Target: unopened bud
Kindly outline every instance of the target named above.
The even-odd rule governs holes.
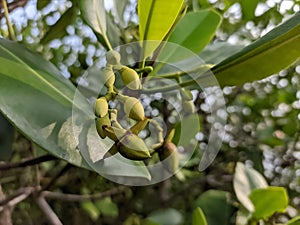
[[[134,90],[138,90],[142,88],[141,82],[138,75],[136,71],[126,66],[123,66],[120,70],[121,76],[124,84],[130,89]]]
[[[113,127],[103,127],[104,132],[106,135],[108,137],[114,141],[118,141],[119,140],[125,135],[126,131],[127,130],[119,128]]]
[[[105,97],[101,97],[97,99],[94,105],[94,112],[97,117],[101,117],[100,118],[105,116],[108,112],[108,103]]]
[[[190,90],[187,90],[183,88],[180,89],[180,94],[183,100],[188,101],[189,101],[193,100],[193,96]]]
[[[138,121],[144,120],[145,116],[144,111],[144,109],[140,101],[137,99],[133,97],[127,97],[124,103],[124,110],[127,116],[132,119]]]
[[[105,86],[109,88],[112,88],[114,84],[115,80],[115,75],[113,71],[112,66],[108,65],[105,68],[104,72],[104,76],[103,80],[105,81]]]
[[[111,123],[109,118],[108,114],[106,115],[105,116],[101,118],[97,118],[95,119],[96,127],[97,132],[99,136],[103,139],[106,137],[106,133],[104,132],[103,127],[108,126],[110,126]]]
[[[186,115],[193,114],[195,111],[195,106],[193,102],[194,101],[184,101],[182,104],[182,108],[184,115]]]
[[[141,138],[134,134],[126,134],[117,144],[119,152],[121,155],[128,159],[135,160],[143,160],[151,157],[150,152],[147,146],[143,140]]]
[[[120,55],[117,51],[113,50],[111,50],[107,52],[106,55],[106,59],[108,64],[112,65],[116,65],[120,63],[121,56]]]
[[[179,165],[179,157],[176,145],[175,144],[171,142],[168,142],[163,145],[163,149],[159,152],[159,156],[160,160],[163,164],[166,169],[171,173],[175,173],[178,169]]]

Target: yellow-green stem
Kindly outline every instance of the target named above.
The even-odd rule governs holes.
[[[15,35],[12,24],[11,23],[9,17],[9,13],[7,5],[7,1],[6,0],[2,0],[2,4],[4,9],[5,19],[6,17],[6,23],[8,27],[9,37],[10,39],[14,41],[15,39],[16,41]]]

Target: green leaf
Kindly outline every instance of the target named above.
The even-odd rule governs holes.
[[[172,208],[167,208],[169,209],[160,209],[151,213],[147,218],[147,220],[155,222],[162,225],[178,225],[182,224],[183,220],[183,218],[182,214],[178,211]]]
[[[284,212],[286,208],[288,205],[288,197],[286,189],[282,187],[277,187],[271,186],[266,188],[253,190],[249,197],[250,197],[255,209],[252,216],[257,219],[266,219],[271,216],[276,212]]]
[[[235,210],[235,209],[231,204],[229,201],[230,197],[230,193],[222,191],[216,190],[210,190],[205,192],[196,200],[195,205],[201,208],[206,216],[207,224],[212,225],[229,224]]]
[[[240,202],[248,211],[252,212],[254,211],[254,207],[251,201],[248,196],[249,196],[254,189],[263,188],[267,188],[268,186],[267,182],[266,181],[262,175],[255,170],[251,168],[246,167],[245,165],[239,162],[238,162],[235,169],[235,172],[233,180],[233,185],[235,193],[237,197],[237,198]]]
[[[61,38],[67,34],[66,27],[69,25],[73,22],[76,16],[78,11],[76,7],[72,6],[74,7],[69,8],[66,12],[62,14],[60,18],[54,25],[50,26],[49,30],[45,33],[44,37],[42,38],[40,42],[41,44],[45,44],[52,40],[57,38]]]
[[[107,197],[103,199],[96,202],[95,204],[96,206],[103,215],[109,217],[113,217],[113,218],[117,217],[119,213],[118,209],[118,205],[113,202],[110,197]]]
[[[240,3],[242,9],[242,13],[245,20],[250,20],[254,18],[255,16],[255,10],[257,6],[257,4],[261,1],[257,0],[250,0],[252,1],[246,0],[242,0],[238,2]]]
[[[9,160],[12,154],[12,148],[14,137],[15,132],[14,128],[0,112],[0,114],[0,156],[0,161]]]
[[[285,225],[300,225],[300,216],[296,217],[286,223]]]
[[[195,53],[201,52],[207,44],[209,44],[221,22],[221,17],[216,11],[209,9],[210,10],[205,10],[194,12],[190,12],[185,15],[179,22],[171,33],[168,41],[175,43],[192,51]]]
[[[149,45],[144,41],[142,46],[144,50],[143,55],[143,59],[149,56],[158,46],[160,41],[162,41],[172,27],[176,19],[179,14],[185,0],[175,0],[171,1],[159,0],[139,0],[138,3],[139,28],[140,36],[140,40],[155,40],[156,42]]]
[[[102,35],[106,35],[106,15],[103,0],[79,0],[79,4],[81,12],[82,15],[85,21],[91,28],[97,32]]]
[[[201,208],[199,207],[198,207],[194,210],[192,220],[192,225],[208,225],[207,221],[206,220],[205,216]]]
[[[253,43],[246,47],[241,51],[226,59],[212,68],[212,71],[215,75],[221,86],[232,85],[241,85],[246,82],[250,82],[255,80],[259,80],[278,72],[291,64],[300,57],[300,12],[298,12],[290,19],[271,31],[267,34]]]
[[[76,102],[73,101],[76,89],[68,80],[61,75],[57,68],[37,54],[30,51],[20,44],[15,43],[4,39],[0,39],[0,110],[9,120],[29,138],[50,153],[75,165],[90,169],[90,168],[82,158],[80,154],[76,149],[76,141],[72,131],[71,118],[73,110],[77,111],[86,116],[86,113],[91,107],[84,97],[79,94]]]
[[[92,220],[95,221],[99,218],[100,214],[100,211],[99,210],[94,203],[90,201],[86,201],[81,204],[81,206],[87,213]]]
[[[207,46],[199,55],[201,59],[205,62],[209,64],[216,64],[227,58],[227,57],[232,55],[241,50],[244,46],[240,45],[233,45],[226,42],[217,42]]]
[[[50,2],[51,4],[51,0],[38,0],[37,3],[37,9],[40,10],[47,6]]]

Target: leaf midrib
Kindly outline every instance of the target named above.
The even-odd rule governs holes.
[[[50,87],[56,92],[62,96],[64,98],[72,105],[73,103],[71,99],[58,89],[54,86],[48,81],[44,78],[38,73],[29,66],[20,58],[7,49],[0,45],[0,48],[6,52],[15,59],[16,59],[16,61],[21,63],[21,64],[27,68],[27,70],[31,72],[36,76],[43,82]]]
[[[251,60],[259,55],[266,54],[270,51],[274,51],[277,49],[282,47],[282,45],[284,45],[300,37],[300,34],[293,36],[282,42],[278,43],[274,40],[275,43],[271,45],[266,49],[262,46],[260,51],[257,52],[257,54],[254,54],[250,51],[248,54],[240,59],[233,60],[231,63],[229,63],[225,66],[216,67],[216,69],[212,68],[212,69],[214,73],[223,72],[229,68],[231,68],[233,64],[236,66],[240,65],[248,61],[252,61]],[[247,55],[249,55],[251,56],[247,56]],[[255,49],[254,50],[255,52]]]

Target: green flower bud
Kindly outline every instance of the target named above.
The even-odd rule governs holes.
[[[101,97],[97,99],[94,105],[94,112],[97,117],[101,117],[100,118],[105,116],[108,112],[108,103],[105,97]]]
[[[115,143],[108,151],[108,153],[107,151],[103,157],[103,159],[107,158],[116,154],[117,152],[118,154],[118,149]]]
[[[134,90],[138,90],[142,88],[141,82],[138,75],[136,71],[126,66],[123,66],[120,70],[121,76],[124,84],[130,89]]]
[[[139,100],[133,97],[127,97],[124,103],[124,110],[127,116],[132,119],[138,121],[144,120],[145,116],[144,113],[144,109],[142,105]]]
[[[97,118],[95,119],[96,127],[97,132],[99,136],[103,139],[106,137],[106,134],[103,129],[103,126],[110,126],[111,123],[109,117],[107,113],[105,116],[101,118]]]
[[[179,157],[176,145],[175,144],[171,142],[168,142],[163,145],[163,149],[159,152],[159,156],[160,160],[163,164],[163,165],[170,173],[174,173],[178,170],[179,164]]]
[[[187,90],[183,88],[180,89],[180,94],[183,100],[188,101],[189,101],[193,100],[193,96],[191,92],[192,91]]]
[[[113,87],[115,80],[115,75],[112,69],[112,66],[107,65],[105,68],[104,72],[104,76],[105,86],[109,88]]]
[[[184,101],[182,105],[182,108],[184,115],[189,115],[195,113],[195,106],[193,102],[194,101]]]
[[[111,50],[106,53],[106,57],[107,63],[111,65],[115,65],[120,64],[120,60],[121,58],[120,54],[116,51],[115,50]]]
[[[141,138],[134,134],[126,134],[117,144],[119,152],[121,155],[128,159],[135,160],[143,160],[151,157],[150,152],[147,146],[143,140]]]

